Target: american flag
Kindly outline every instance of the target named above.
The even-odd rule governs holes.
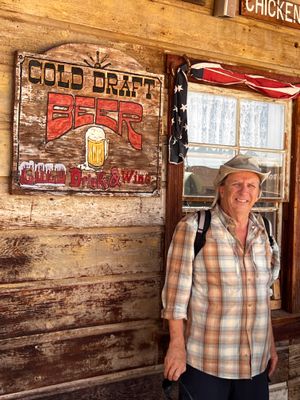
[[[186,63],[178,68],[175,80],[171,126],[171,135],[169,145],[169,159],[170,163],[178,164],[184,161],[188,148],[187,125],[187,93],[188,83],[186,75],[188,68]]]
[[[191,65],[190,75],[199,81],[223,85],[245,85],[252,89],[261,93],[266,96],[278,99],[294,99],[300,95],[300,84],[294,84],[282,82],[272,79],[257,75],[237,73],[223,68],[220,64],[204,62]],[[188,148],[187,101],[187,96],[188,84],[187,75],[188,67],[186,63],[178,68],[175,80],[175,84],[173,102],[172,120],[169,157],[170,163],[178,164],[184,161]]]

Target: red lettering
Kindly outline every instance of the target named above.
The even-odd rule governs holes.
[[[92,189],[96,189],[97,187],[97,179],[95,177],[91,177],[90,182],[90,186]]]
[[[111,174],[109,182],[109,186],[113,188],[113,187],[120,186],[121,186],[120,180],[120,176],[119,173],[118,168],[114,167],[115,168],[111,168]]]
[[[115,132],[117,132],[117,126],[118,128],[117,122],[116,120],[112,118],[107,116],[108,111],[114,112],[112,111],[118,111],[118,101],[116,100],[101,99],[97,99],[96,118],[95,123],[99,125],[103,125],[111,129]]]
[[[141,105],[137,103],[127,102],[120,101],[119,112],[119,134],[123,133],[122,132],[122,126],[124,122],[127,126],[128,134],[128,139],[130,143],[135,149],[140,150],[142,149],[142,135],[134,131],[131,124],[134,122],[137,123],[142,121],[143,109]]]
[[[23,168],[20,175],[20,184],[23,185],[33,185],[34,183],[34,175],[32,169]]]
[[[36,168],[35,175],[35,183],[38,183],[36,184],[47,182],[48,176],[47,178],[46,174],[43,169],[38,168],[37,170]]]
[[[151,182],[151,177],[149,174],[145,173],[146,174],[141,174],[136,170],[123,170],[121,171],[122,177],[122,181],[125,183],[131,183],[139,185],[140,184],[144,184],[149,185]]]
[[[107,190],[109,188],[109,184],[106,177],[105,173],[102,170],[101,172],[97,172],[97,187],[103,189],[103,190]]]
[[[122,179],[124,183],[130,183],[132,177],[134,173],[134,170],[122,170]]]
[[[41,163],[35,163],[32,161],[27,162],[22,162],[20,166],[20,185],[42,185],[46,184],[55,185],[64,185],[66,180],[66,172],[65,168],[63,164]]]
[[[144,176],[142,175],[138,175],[138,184],[144,184]]]
[[[75,168],[70,168],[70,186],[73,187],[80,187],[82,178],[82,172],[79,168],[73,167]]]
[[[128,140],[132,147],[138,150],[142,150],[142,135],[134,130],[133,124],[142,122],[143,112],[143,108],[140,104],[131,102],[105,99],[97,99],[89,97],[79,96],[74,97],[68,94],[54,93],[48,93],[48,100],[47,121],[46,134],[46,140],[49,141],[57,139],[69,131],[72,127],[77,128],[81,126],[94,124],[107,127],[117,134],[122,135],[123,125],[127,127]],[[107,113],[115,113],[116,118],[109,117]],[[87,111],[92,109],[92,113]]]
[[[81,185],[83,188],[87,186],[88,186],[89,177],[90,175],[88,176],[82,176],[81,181]]]
[[[149,184],[148,185],[151,183],[151,179],[150,175],[146,174],[148,175],[145,175],[145,184]]]
[[[72,95],[55,93],[48,93],[48,104],[47,121],[46,136],[46,140],[49,141],[56,139],[61,136],[72,128],[72,123],[73,99]]]
[[[88,108],[93,109],[95,108],[95,99],[93,98],[78,96],[76,96],[76,100],[74,116],[74,124],[75,128],[85,125],[92,124],[94,121],[94,114],[85,112],[84,108]]]

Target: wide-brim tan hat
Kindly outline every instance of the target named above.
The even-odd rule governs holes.
[[[261,184],[267,179],[270,174],[270,171],[265,173],[261,171],[261,169],[256,158],[252,156],[240,154],[238,154],[227,162],[225,164],[221,165],[214,181],[214,185],[216,189],[216,195],[213,202],[212,207],[217,203],[219,196],[219,192],[218,188],[220,185],[229,174],[239,172],[252,172],[256,174],[259,178]]]

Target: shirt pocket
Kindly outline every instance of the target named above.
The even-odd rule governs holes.
[[[256,276],[256,280],[258,284],[263,285],[269,287],[272,281],[271,260],[272,255],[270,246],[263,241],[253,244],[252,255],[255,272]]]

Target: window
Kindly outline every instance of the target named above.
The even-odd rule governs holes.
[[[213,183],[219,166],[233,157],[236,153],[245,153],[253,155],[257,158],[263,171],[271,171],[271,175],[262,187],[262,197],[256,205],[256,210],[265,213],[272,221],[279,243],[282,222],[281,213],[281,203],[288,200],[288,193],[292,102],[269,99],[257,94],[229,89],[219,88],[190,83],[188,94],[188,115],[189,149],[184,166],[183,199],[183,211],[187,212],[200,207],[208,207],[213,199],[215,191]]]

